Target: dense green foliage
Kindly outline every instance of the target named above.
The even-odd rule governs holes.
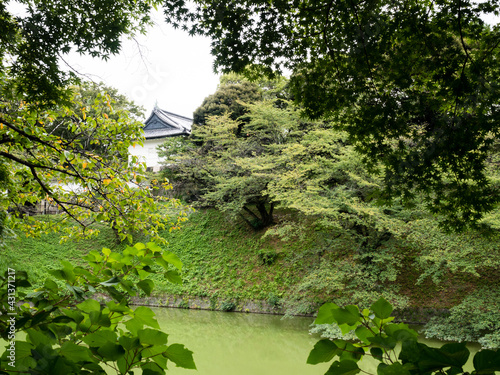
[[[0,317],[0,336],[7,341],[6,349],[0,359],[0,374],[28,373],[52,375],[85,374],[107,374],[111,368],[118,374],[128,374],[139,368],[146,374],[165,374],[168,360],[183,368],[195,368],[191,352],[179,344],[167,345],[168,335],[161,331],[152,311],[146,307],[139,307],[133,310],[129,305],[130,298],[141,291],[149,296],[155,285],[148,276],[152,273],[151,266],[155,263],[163,268],[164,277],[170,280],[176,280],[183,264],[173,253],[161,250],[155,243],[137,243],[132,247],[128,246],[121,252],[114,252],[104,247],[102,252],[90,251],[84,258],[86,265],[76,266],[67,261],[61,261],[62,266],[49,271],[50,276],[44,280],[39,288],[27,294],[26,289],[31,286],[27,273],[9,267],[0,279],[0,299],[3,313]],[[97,293],[104,299],[100,302],[92,298]]]
[[[438,2],[419,0],[401,2],[389,1],[345,1],[321,0],[274,1],[254,0],[195,0],[193,6],[179,0],[166,4],[165,14],[167,22],[184,28],[193,34],[205,35],[211,38],[216,67],[226,71],[244,71],[250,63],[262,72],[272,73],[286,67],[292,71],[290,91],[295,100],[309,117],[330,119],[347,132],[369,166],[383,163],[384,189],[386,198],[399,197],[424,199],[429,210],[443,215],[442,222],[450,228],[461,229],[477,222],[499,202],[498,185],[487,177],[485,161],[499,130],[499,87],[496,80],[500,67],[499,50],[500,27],[487,25],[484,19],[497,13],[499,4],[496,0],[477,2],[467,0]]]
[[[186,285],[169,288],[153,275],[161,291],[225,299],[220,308],[234,310],[238,299],[256,296],[277,305],[286,297],[292,312],[312,311],[317,303],[332,299],[347,308],[329,307],[333,321],[353,327],[363,342],[378,347],[370,353],[379,358],[394,348],[396,336],[404,340],[400,364],[381,365],[378,373],[427,373],[445,367],[448,374],[460,374],[465,351],[460,343],[432,351],[409,338],[415,335],[404,327],[385,324],[390,312],[382,295],[400,308],[412,303],[454,306],[449,315],[432,321],[427,334],[461,340],[472,338],[491,348],[497,346],[498,252],[498,222],[494,209],[498,202],[498,119],[499,28],[486,25],[481,17],[497,12],[497,1],[430,2],[330,1],[195,0],[193,5],[180,0],[165,3],[167,21],[212,38],[217,68],[247,72],[254,78],[285,66],[293,71],[289,85],[270,85],[262,79],[260,89],[247,81],[226,77],[226,84],[204,104],[199,119],[207,123],[193,131],[193,139],[172,141],[164,150],[176,168],[171,175],[190,188],[189,197],[229,213],[232,226],[240,215],[257,230],[277,223],[267,231],[243,235],[224,225],[212,230],[209,242],[203,238],[211,224],[206,216],[186,236],[195,235],[192,248],[182,242],[182,252],[194,264],[185,274]],[[15,19],[5,5],[0,3],[0,188],[5,192],[1,215],[29,234],[65,229],[68,236],[81,234],[67,224],[75,221],[91,235],[102,221],[110,223],[121,239],[132,241],[137,232],[160,239],[185,216],[170,199],[171,207],[160,206],[148,189],[131,189],[129,181],[140,184],[145,167],[127,158],[127,148],[136,142],[140,124],[103,93],[90,97],[69,92],[67,83],[76,77],[61,70],[59,63],[71,49],[105,58],[120,49],[119,36],[142,31],[149,22],[148,12],[158,1],[108,2],[24,1],[26,14]],[[151,244],[86,254],[90,268],[63,263],[63,268],[48,271],[58,282],[48,278],[35,293],[26,295],[21,288],[28,285],[24,272],[16,271],[17,297],[34,303],[16,306],[9,301],[9,268],[2,298],[6,308],[18,308],[22,316],[15,327],[28,333],[20,343],[19,363],[42,373],[103,372],[102,363],[111,362],[120,374],[140,365],[145,373],[163,373],[168,359],[186,367],[194,367],[189,352],[174,344],[169,347],[146,308],[132,313],[123,294],[151,293],[153,282],[144,278],[164,267],[166,280],[181,282],[181,275],[167,264],[180,268],[179,259]],[[350,343],[322,341],[330,351],[317,348],[312,362],[339,355],[330,373],[358,372]],[[44,198],[63,210],[62,222],[4,215],[3,211],[35,204]],[[475,363],[477,373],[491,374],[497,366],[487,350]],[[482,230],[453,236],[439,231],[438,220],[450,228],[465,230],[471,224]],[[101,289],[115,301],[102,304],[81,297]],[[468,292],[466,299],[435,301],[453,288]],[[467,317],[464,312],[487,303],[493,308]],[[349,303],[371,306],[375,316],[360,311]],[[2,335],[7,334],[7,316],[1,315]],[[110,319],[132,317],[121,326]],[[491,293],[475,293],[487,284]],[[285,99],[294,99],[300,106],[292,107]],[[310,117],[307,121],[297,115],[298,110]]]
[[[362,371],[358,366],[358,362],[365,356],[370,356],[380,362],[377,368],[377,375],[446,374],[470,374],[469,372],[464,372],[463,367],[466,363],[470,353],[465,343],[456,343],[446,344],[439,348],[432,348],[417,341],[418,333],[402,323],[398,324],[391,323],[394,319],[391,315],[393,308],[390,303],[382,298],[371,305],[370,309],[359,310],[358,306],[350,305],[342,308],[332,303],[324,304],[319,311],[315,324],[335,324],[341,329],[343,333],[354,332],[356,341],[322,339],[318,342],[310,353],[307,362],[313,364],[328,362],[335,358],[326,375],[358,374]],[[489,350],[483,350],[475,354],[473,361],[474,370],[471,374],[494,374],[500,370],[500,357],[497,351]],[[397,350],[397,344],[401,345],[399,356]]]
[[[204,127],[193,131],[193,139],[176,140],[176,148],[170,143],[164,146],[167,168],[175,168],[178,174],[172,176],[175,183],[198,187],[196,203],[203,206],[209,205],[229,214],[233,221],[240,217],[255,229],[267,228],[262,238],[282,242],[285,248],[291,243],[299,243],[305,237],[315,239],[306,245],[307,250],[297,252],[295,256],[310,259],[303,276],[290,284],[286,294],[288,312],[301,313],[313,310],[314,302],[326,301],[331,298],[340,305],[355,303],[365,308],[382,296],[401,309],[419,299],[421,304],[449,307],[458,304],[465,295],[473,292],[472,285],[498,287],[497,273],[500,263],[500,254],[496,246],[498,213],[491,214],[481,221],[482,229],[458,234],[444,233],[438,224],[443,217],[429,214],[422,202],[424,193],[419,194],[415,203],[409,206],[404,199],[394,199],[391,206],[381,204],[379,197],[385,181],[367,168],[346,132],[339,130],[333,121],[304,121],[294,107],[283,100],[277,106],[275,100],[265,100],[248,106],[247,122],[239,123],[227,115],[211,117]],[[496,329],[494,324],[481,329],[479,325],[469,327],[477,339],[481,338],[484,345],[493,345],[496,339],[487,335]],[[274,264],[276,257],[264,247],[256,250],[263,264]],[[452,285],[463,293],[461,297],[444,296]],[[489,178],[498,179],[494,162],[488,162]],[[448,333],[466,339],[464,333],[457,326]],[[407,291],[419,289],[410,285],[415,281],[422,286],[415,296]],[[487,319],[495,320],[495,313],[486,310]],[[489,159],[496,160],[496,152],[490,152]],[[444,332],[435,330],[438,337],[445,336]],[[486,296],[478,296],[479,300],[486,302]]]
[[[0,202],[2,225],[6,224],[18,234],[34,236],[58,232],[57,240],[97,235],[105,223],[117,235],[111,243],[143,235],[150,239],[162,240],[160,233],[174,228],[186,215],[177,200],[155,197],[150,186],[140,186],[146,167],[128,154],[128,147],[141,143],[141,123],[131,117],[129,110],[138,108],[114,92],[117,102],[99,86],[86,85],[72,89],[71,104],[56,104],[50,108],[11,97],[0,97],[0,145],[2,198]],[[163,252],[153,241],[113,252],[105,247],[102,252],[70,253],[69,245],[53,259],[49,268],[40,268],[40,264],[47,265],[52,249],[46,244],[37,243],[32,251],[15,249],[14,254],[2,249],[0,292],[0,336],[8,341],[0,361],[0,374],[28,373],[45,374],[106,374],[110,367],[120,374],[127,374],[139,367],[144,373],[164,374],[168,360],[182,367],[195,368],[191,353],[180,344],[167,345],[167,334],[160,331],[152,311],[144,306],[133,310],[129,306],[130,298],[139,292],[150,294],[155,284],[148,277],[153,271],[152,266],[162,267],[164,277],[169,281],[180,282],[181,262],[172,252]],[[40,216],[27,216],[25,211],[42,201],[60,210],[54,221]],[[25,268],[31,268],[38,284],[34,291],[26,291],[31,285]],[[40,250],[43,254],[43,262],[32,255]],[[52,268],[59,259],[63,259],[61,268]],[[105,299],[101,303],[95,299],[97,294]],[[2,240],[8,237],[2,232]]]
[[[244,103],[252,103],[263,98],[258,86],[254,83],[246,82],[238,82],[236,83],[228,83],[220,85],[215,93],[205,98],[201,106],[197,108],[193,114],[193,120],[196,125],[202,125],[206,124],[207,117],[212,116],[224,115],[227,112],[234,121],[241,117],[247,112]]]
[[[435,311],[451,308],[451,313],[428,325],[427,334],[440,339],[453,338],[462,342],[473,338],[486,347],[497,347],[495,336],[498,321],[494,290],[499,288],[498,265],[489,268],[494,255],[489,246],[482,247],[480,241],[473,242],[469,235],[443,235],[442,241],[448,242],[451,249],[467,240],[469,244],[468,256],[459,259],[460,251],[440,252],[442,242],[418,242],[418,236],[411,247],[405,247],[409,242],[393,239],[376,251],[371,252],[374,262],[369,268],[357,252],[359,245],[351,236],[332,237],[312,220],[296,222],[298,216],[295,212],[276,209],[275,221],[293,226],[294,237],[286,240],[249,229],[243,219],[234,219],[215,210],[201,210],[192,214],[183,229],[161,234],[169,241],[169,249],[183,261],[182,285],[166,282],[161,273],[150,275],[156,286],[150,302],[157,304],[167,304],[167,300],[177,299],[176,307],[199,306],[198,297],[208,301],[208,307],[220,309],[224,301],[245,312],[245,304],[252,299],[258,307],[261,300],[277,311],[286,311],[291,314],[314,313],[320,304],[333,300],[338,305],[358,304],[363,308],[368,307],[382,295],[398,309],[398,317],[414,322],[428,322]],[[42,286],[44,280],[62,257],[81,266],[81,258],[91,250],[114,242],[112,230],[102,227],[98,236],[78,244],[59,244],[59,237],[54,234],[43,235],[38,239],[24,237],[8,240],[6,248],[0,256],[0,264],[28,271],[36,287]],[[433,268],[432,273],[416,282],[427,270],[426,266]],[[433,226],[427,225],[427,231],[438,232],[435,220]],[[123,243],[114,249],[121,252],[124,247]],[[416,219],[408,224],[415,225],[421,220]],[[327,337],[342,338],[338,333]],[[492,293],[483,293],[483,289],[490,289]],[[476,255],[467,264],[472,253]]]
[[[70,86],[81,81],[72,70],[63,67],[64,55],[73,51],[105,59],[119,51],[121,37],[142,32],[151,24],[149,11],[159,4],[155,1],[117,2],[103,2],[39,1],[23,0],[0,4],[0,124],[0,178],[3,191],[7,192],[1,199],[1,215],[9,227],[27,223],[14,215],[10,219],[3,211],[7,209],[19,213],[42,201],[47,201],[81,226],[80,230],[69,230],[67,235],[78,235],[93,222],[105,221],[113,226],[120,240],[127,238],[130,242],[134,232],[147,231],[156,236],[159,228],[175,223],[177,219],[166,219],[146,189],[134,189],[128,182],[139,183],[145,167],[128,158],[128,147],[141,141],[141,125],[137,120],[142,114],[139,108],[111,88],[86,83],[79,86]],[[48,228],[41,222],[29,220],[24,232],[34,234],[59,227]],[[147,212],[158,212],[154,219],[146,220]],[[147,222],[156,224],[143,226]],[[93,234],[88,230],[85,235]]]
[[[170,249],[180,257],[184,264],[182,285],[158,283],[158,289],[162,289],[165,293],[189,297],[197,296],[230,301],[261,300],[265,301],[274,296],[280,300],[287,300],[291,289],[316,261],[305,254],[313,241],[309,238],[301,241],[276,244],[262,237],[262,233],[251,231],[243,220],[234,220],[213,210],[194,212],[182,230],[173,232],[167,237]],[[274,261],[269,261],[274,256]]]
[[[182,154],[173,153],[173,157],[169,157],[166,162],[166,170],[174,168],[179,172],[174,180],[180,179],[185,180],[187,184],[197,186],[200,192],[200,204],[215,206],[221,210],[229,212],[234,216],[242,215],[252,227],[259,228],[268,226],[273,223],[273,204],[265,190],[270,180],[269,176],[257,175],[251,171],[253,161],[269,158],[273,152],[270,148],[284,140],[291,114],[283,110],[273,113],[272,105],[262,103],[255,106],[248,115],[248,122],[244,123],[231,119],[229,115],[209,118],[205,126],[193,129],[193,139],[184,140],[188,145]],[[168,147],[173,141],[169,141],[164,147],[163,155],[170,151]],[[267,123],[262,123],[263,116]],[[266,114],[259,113],[260,110]]]
[[[251,227],[258,229],[273,224],[273,204],[265,190],[270,180],[269,176],[257,175],[251,171],[257,160],[272,163],[278,147],[294,136],[293,131],[300,123],[297,110],[288,107],[288,103],[282,98],[285,91],[286,80],[261,80],[261,87],[250,83],[233,74],[222,76],[219,90],[198,108],[194,115],[203,117],[194,128],[190,137],[181,139],[169,139],[159,147],[159,156],[164,157],[164,168],[163,175],[171,180],[175,186],[176,193],[190,200],[198,200],[199,205],[214,206],[234,216],[241,215]],[[236,87],[247,90],[235,100]],[[273,165],[273,169],[279,169],[279,165]]]
[[[90,251],[106,247],[111,248],[115,251],[123,250],[125,243],[118,243],[111,228],[104,224],[98,224],[94,229],[100,233],[90,238],[81,239],[78,241],[66,241],[61,244],[61,233],[50,232],[32,236],[25,235],[22,231],[14,231],[13,235],[5,239],[5,244],[0,253],[1,264],[0,273],[2,274],[6,271],[6,267],[9,267],[27,272],[30,278],[30,283],[36,288],[42,286],[45,279],[50,276],[49,271],[58,267],[60,260],[64,259],[76,265],[84,265],[82,258]],[[57,220],[56,216],[50,216],[43,219],[46,221]]]
[[[8,173],[2,174],[2,183],[6,192],[0,203],[3,210],[11,209],[9,226],[21,226],[25,233],[34,235],[43,231],[53,231],[64,230],[68,237],[93,235],[93,231],[89,227],[92,223],[104,221],[113,226],[120,240],[127,239],[131,241],[134,233],[143,232],[158,238],[158,231],[174,225],[183,218],[176,201],[164,199],[170,210],[153,198],[152,190],[146,187],[139,188],[146,166],[128,155],[128,146],[141,143],[141,123],[130,117],[128,110],[131,106],[120,102],[115,109],[113,99],[104,91],[88,93],[96,88],[87,87],[74,92],[71,106],[59,105],[51,109],[40,109],[29,103],[19,101],[0,101],[0,129],[1,137],[0,152],[1,164]],[[60,222],[66,221],[76,223],[73,227],[62,226],[23,216],[26,206],[32,206],[44,200],[61,211]]]
[[[99,232],[102,223],[107,223],[120,241],[127,239],[130,243],[139,233],[161,242],[159,232],[171,229],[186,218],[178,202],[170,199],[155,198],[149,186],[141,186],[146,167],[128,154],[128,147],[141,143],[140,109],[114,90],[98,85],[68,86],[79,81],[75,75],[62,69],[63,56],[73,50],[104,58],[119,51],[121,36],[143,31],[150,22],[148,13],[155,2],[110,2],[26,1],[0,4],[0,185],[2,192],[0,203],[0,232],[5,239],[5,226],[30,237],[60,231],[64,239],[88,237]],[[179,344],[167,345],[167,335],[161,332],[152,312],[143,306],[133,311],[128,302],[139,291],[149,294],[155,284],[147,278],[153,264],[165,268],[164,277],[177,283],[181,277],[169,264],[181,269],[179,258],[150,242],[114,252],[105,248],[102,253],[90,252],[83,258],[89,263],[82,265],[78,255],[75,262],[63,261],[62,268],[48,268],[49,278],[37,279],[38,288],[30,293],[26,291],[30,284],[25,268],[35,259],[26,260],[27,252],[16,257],[3,255],[0,300],[2,311],[0,318],[0,336],[8,341],[0,361],[0,373],[75,374],[104,374],[111,368],[121,375],[140,367],[145,374],[163,374],[168,360],[181,367],[194,368],[191,352]],[[41,202],[61,211],[56,220],[24,215]],[[109,299],[101,303],[92,298],[96,292]],[[15,18],[11,13],[16,6],[25,8]],[[57,259],[68,259],[70,253],[58,254]],[[45,276],[39,267],[34,276]],[[50,249],[43,247],[45,260]]]
[[[114,90],[98,85],[68,86],[79,81],[73,72],[69,73],[61,67],[65,55],[72,50],[104,58],[119,51],[121,37],[143,31],[150,22],[149,11],[157,3],[150,1],[114,2],[26,1],[14,3],[2,2],[0,6],[0,183],[2,192],[0,207],[2,241],[5,237],[4,225],[29,236],[60,232],[66,237],[86,237],[97,234],[103,222],[111,227],[120,240],[132,241],[138,232],[160,241],[159,231],[168,230],[184,219],[177,201],[155,198],[148,186],[140,186],[146,167],[134,158],[129,158],[128,147],[141,143],[140,109]],[[151,311],[146,308],[131,309],[127,304],[138,288],[149,295],[154,285],[147,277],[153,264],[163,265],[166,279],[179,281],[179,274],[168,263],[180,269],[181,263],[172,253],[164,252],[151,242],[126,248],[120,253],[104,249],[102,255],[93,251],[86,255],[86,266],[75,255],[77,266],[65,260],[61,269],[47,269],[50,277],[37,280],[39,288],[31,293],[24,289],[31,285],[24,268],[36,259],[26,260],[27,252],[13,259],[10,253],[2,263],[0,331],[1,337],[9,341],[0,361],[0,373],[77,374],[105,374],[107,364],[121,374],[130,373],[133,368],[141,368],[144,373],[163,374],[168,360],[186,368],[194,368],[191,353],[178,344],[167,346],[167,335],[160,331]],[[43,202],[62,212],[55,221],[25,214],[32,207]],[[96,292],[113,299],[102,304],[91,298]],[[68,259],[70,253],[66,252],[57,259]],[[50,249],[43,247],[45,260]],[[39,267],[34,276],[44,274]]]

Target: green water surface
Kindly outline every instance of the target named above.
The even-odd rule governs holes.
[[[188,349],[194,352],[193,356],[197,367],[197,371],[178,368],[169,360],[167,374],[218,375],[324,375],[331,363],[312,365],[305,364],[309,353],[320,337],[308,334],[309,327],[315,318],[296,317],[284,319],[280,316],[261,314],[227,313],[213,311],[191,310],[164,308],[152,308],[163,331],[169,335],[169,344],[178,343],[185,345]],[[376,368],[379,362],[367,356],[359,364],[361,368],[369,373],[377,374]],[[479,344],[468,345],[471,355],[464,370],[472,371],[472,358],[479,348]],[[444,342],[433,340],[419,339],[430,346],[442,346]],[[7,343],[0,339],[1,353]],[[115,374],[110,369],[109,374]]]
[[[313,365],[306,364],[307,356],[319,338],[308,334],[309,325],[313,322],[313,318],[296,317],[283,320],[281,316],[259,314],[227,313],[210,311],[156,308],[155,313],[162,329],[169,334],[169,343],[182,343],[190,350],[194,352],[194,358],[198,371],[175,368],[171,361],[168,373],[175,374],[224,375],[301,375],[323,374],[328,370],[329,364]]]
[[[305,364],[309,353],[320,337],[308,334],[309,327],[315,318],[297,317],[284,319],[280,316],[261,314],[229,313],[210,311],[161,308],[153,308],[163,331],[169,334],[169,343],[182,343],[192,352],[198,371],[176,368],[173,363],[169,362],[168,374],[231,375],[324,375],[331,363],[312,365]],[[379,362],[366,355],[359,364],[364,371],[376,374]],[[479,348],[477,344],[468,346],[471,354],[464,370],[472,371],[472,358]],[[445,342],[422,338],[418,340],[430,346],[442,346]]]

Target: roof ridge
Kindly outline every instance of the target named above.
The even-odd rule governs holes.
[[[183,126],[178,123],[178,122],[171,118],[168,114],[169,113],[160,109],[156,114],[168,125],[174,127],[180,128]]]
[[[168,115],[171,115],[188,120],[193,121],[193,119],[188,117],[173,113],[159,108],[158,107],[159,111],[160,111]]]

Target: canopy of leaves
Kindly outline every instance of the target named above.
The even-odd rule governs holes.
[[[250,63],[269,73],[286,67],[292,70],[291,93],[309,116],[315,118],[326,116],[346,130],[369,166],[384,163],[385,192],[387,198],[403,195],[407,199],[414,198],[416,192],[422,193],[430,211],[447,215],[443,223],[451,228],[460,229],[475,223],[499,202],[498,186],[486,177],[485,168],[486,155],[499,131],[499,86],[496,78],[500,70],[500,26],[486,26],[484,18],[498,11],[498,1],[491,0],[478,3],[469,0],[444,2],[413,0],[408,2],[308,0],[286,1],[240,0],[194,0],[194,7],[187,7],[182,0],[166,4],[166,20],[175,26],[182,26],[191,33],[212,37],[212,52],[216,58],[215,67],[227,71],[243,71]]]
[[[151,23],[149,12],[158,2],[153,0],[127,1],[82,1],[76,2],[68,0],[48,1],[21,0],[17,2],[17,8],[22,10],[13,15],[13,7],[7,6],[7,2],[0,3],[0,23],[2,32],[0,36],[0,75],[8,74],[10,79],[4,83],[3,89],[22,96],[23,100],[47,104],[53,104],[68,96],[67,87],[69,82],[76,78],[75,74],[63,70],[64,56],[72,50],[84,54],[105,59],[119,51],[121,43],[120,38],[124,35],[132,35],[139,32],[144,32],[147,25]]]
[[[206,124],[207,117],[212,116],[224,115],[227,112],[233,120],[235,120],[243,116],[247,111],[243,103],[251,103],[263,99],[259,89],[259,88],[256,84],[248,82],[240,82],[236,83],[221,84],[215,93],[205,98],[201,106],[196,109],[193,115],[195,124],[202,125]]]

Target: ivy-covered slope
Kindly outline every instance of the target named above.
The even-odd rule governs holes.
[[[440,266],[429,254],[416,246],[411,247],[406,243],[389,241],[379,249],[379,256],[372,254],[370,262],[359,256],[355,243],[346,238],[331,239],[328,235],[314,227],[304,227],[301,236],[285,241],[250,230],[245,223],[232,220],[215,210],[204,210],[192,214],[189,221],[182,230],[173,232],[168,236],[169,248],[181,258],[185,265],[182,287],[157,281],[161,291],[188,295],[238,298],[265,299],[272,295],[287,301],[305,301],[316,304],[333,298],[341,302],[366,304],[377,297],[369,297],[361,290],[357,290],[357,286],[377,276],[376,284],[370,293],[378,290],[379,294],[389,295],[401,307],[411,306],[415,307],[448,308],[457,304],[469,293],[484,286],[494,287],[499,283],[496,269],[483,267],[474,275],[456,267],[454,271]],[[443,248],[438,256],[444,263],[449,262],[447,253],[454,243],[448,243],[448,248]],[[447,238],[434,238],[438,247]],[[284,220],[289,214],[280,212],[277,217]],[[466,252],[469,248],[464,244],[463,248]],[[473,264],[477,259],[469,259]],[[471,264],[472,269],[478,268]]]
[[[166,282],[161,273],[155,275],[156,292],[162,297],[174,295],[186,298],[205,297],[210,299],[237,303],[246,300],[261,300],[275,306],[283,307],[290,313],[313,313],[322,302],[333,301],[340,305],[350,304],[369,305],[382,296],[398,308],[407,319],[427,321],[431,317],[426,313],[451,308],[451,313],[434,319],[429,327],[429,335],[457,340],[481,340],[484,346],[496,347],[500,339],[491,332],[500,330],[499,272],[492,252],[495,242],[470,236],[446,235],[437,236],[431,229],[424,231],[426,222],[415,220],[414,227],[434,238],[419,242],[407,237],[405,241],[393,239],[386,241],[369,255],[359,252],[359,245],[349,236],[333,238],[318,226],[304,224],[299,235],[287,241],[250,229],[245,222],[232,219],[218,211],[209,209],[195,212],[181,230],[164,234],[169,242],[169,250],[177,254],[184,264],[182,286]],[[25,269],[42,281],[48,269],[57,267],[59,259],[75,259],[90,250],[118,246],[111,232],[104,230],[97,239],[75,244],[59,244],[57,236],[43,236],[35,240],[20,236],[0,252],[0,265],[20,270]],[[276,215],[277,221],[291,221],[294,217],[293,213],[280,211]],[[432,251],[429,244],[436,244]]]
[[[265,231],[253,231],[242,221],[231,219],[215,210],[197,211],[184,228],[169,235],[170,250],[179,255],[185,265],[182,285],[175,285],[156,279],[160,293],[177,294],[187,297],[201,296],[219,300],[236,302],[246,299],[258,299],[286,309],[288,313],[313,313],[321,303],[334,300],[339,305],[354,304],[368,306],[382,296],[392,302],[399,310],[400,318],[425,323],[430,322],[426,329],[427,336],[458,341],[478,341],[485,347],[495,348],[500,346],[500,274],[495,239],[473,234],[446,234],[436,229],[436,224],[424,218],[408,223],[408,234],[398,239],[389,239],[370,253],[360,252],[358,242],[348,235],[335,238],[313,222],[304,225],[298,235],[287,241],[265,235]],[[293,221],[294,215],[290,212],[277,212],[276,221]]]

